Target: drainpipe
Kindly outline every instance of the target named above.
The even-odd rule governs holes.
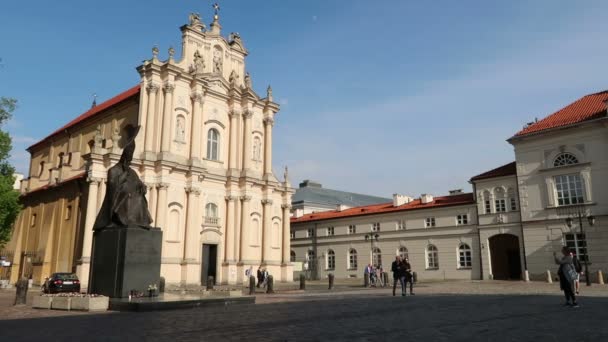
[[[477,223],[477,228],[479,247],[478,245],[479,257],[479,266],[480,280],[483,280],[483,266],[482,251],[482,247],[481,249],[482,244],[480,232],[480,228],[478,208],[477,198],[476,185],[474,182],[471,182],[473,187],[473,193],[476,205],[475,208]]]

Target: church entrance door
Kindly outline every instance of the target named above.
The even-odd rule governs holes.
[[[208,277],[212,276],[215,282],[217,282],[216,270],[217,260],[217,245],[207,244],[203,244],[202,255],[201,286],[206,286]]]

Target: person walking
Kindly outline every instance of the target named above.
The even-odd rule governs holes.
[[[393,274],[393,296],[397,295],[396,294],[396,291],[397,281],[399,281],[401,285],[402,292],[402,296],[406,295],[405,291],[405,287],[404,280],[405,282],[405,277],[402,260],[401,260],[400,256],[396,256],[394,261],[392,262],[391,266],[391,270]]]
[[[258,280],[257,284],[257,288],[261,288],[260,287],[263,281],[263,273],[262,268],[260,265],[257,271],[257,280]]]
[[[561,250],[563,256],[560,259],[555,252],[553,253],[556,264],[560,265],[558,270],[558,274],[560,281],[560,287],[564,292],[566,299],[565,306],[569,306],[577,308],[579,307],[574,292],[574,282],[576,278],[577,273],[573,264],[573,258],[571,257],[569,247],[563,246]]]
[[[572,256],[573,260],[573,265],[577,273],[577,275],[574,282],[575,294],[577,295],[579,294],[580,280],[580,276],[584,274],[583,273],[582,266],[579,260],[574,253],[571,252],[570,255]]]
[[[411,269],[411,265],[408,258],[405,258],[403,262],[405,275],[405,287],[407,291],[407,285],[409,281],[409,283],[410,295],[414,295],[413,290],[413,274]]]
[[[364,276],[366,280],[367,278],[368,284],[368,286],[371,286],[372,277],[371,275],[371,271],[372,269],[371,264],[369,264],[365,267],[364,272]]]

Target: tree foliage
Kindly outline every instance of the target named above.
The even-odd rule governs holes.
[[[10,135],[5,131],[0,129],[0,247],[10,239],[10,237],[13,225],[20,210],[19,198],[19,193],[12,188],[15,181],[14,175],[15,169],[8,161],[12,147],[12,141]],[[16,108],[17,102],[15,99],[0,97],[0,127],[10,120],[13,112]]]

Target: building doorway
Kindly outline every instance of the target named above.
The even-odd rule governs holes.
[[[209,277],[213,277],[215,284],[217,281],[216,271],[217,261],[217,245],[207,244],[203,244],[202,255],[201,285],[205,286]]]
[[[502,280],[521,280],[521,265],[518,236],[509,234],[501,234],[493,236],[489,239],[490,253],[492,272],[493,279]]]

